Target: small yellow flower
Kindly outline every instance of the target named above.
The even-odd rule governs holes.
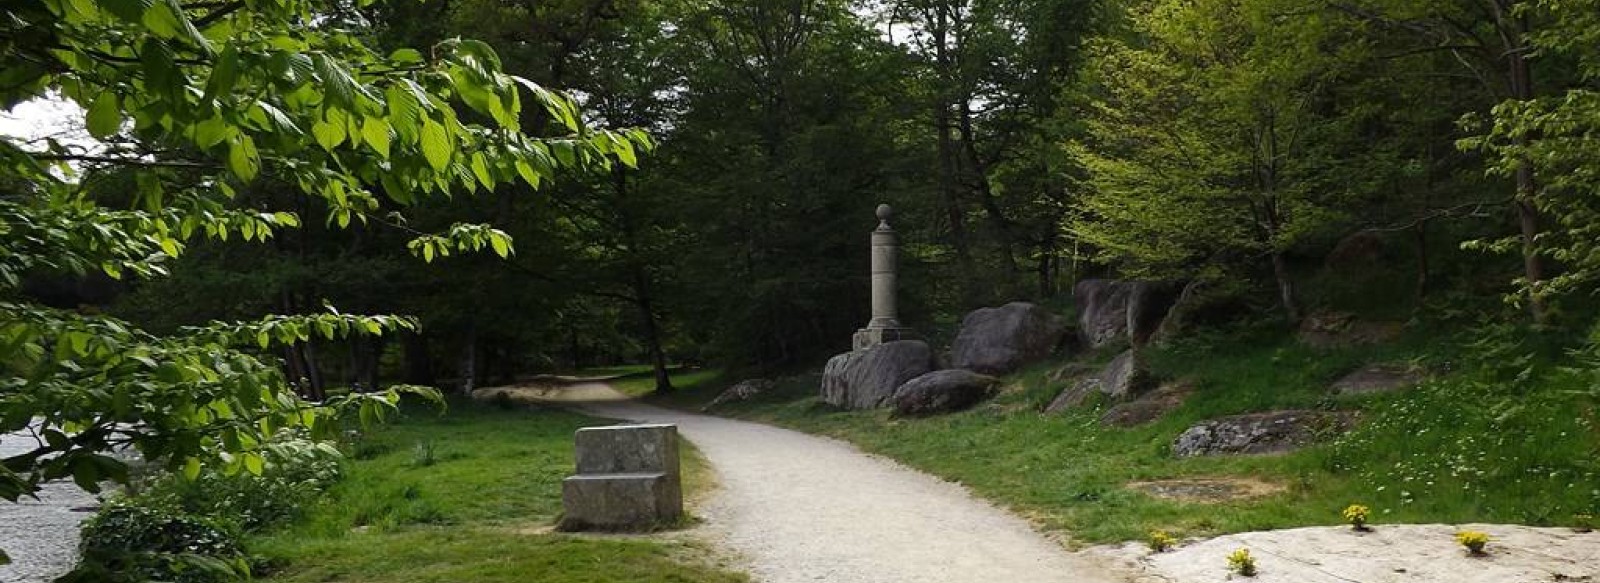
[[[1483,554],[1485,546],[1491,540],[1489,534],[1482,532],[1469,530],[1456,533],[1455,538],[1458,543],[1465,547],[1473,554]]]
[[[1255,560],[1251,555],[1247,548],[1241,548],[1228,555],[1228,561],[1230,570],[1242,576],[1251,577],[1257,575],[1257,568]]]
[[[1159,553],[1170,549],[1176,544],[1177,540],[1164,531],[1160,530],[1155,530],[1150,532],[1147,538],[1147,543],[1152,551]]]
[[[1344,509],[1342,515],[1345,521],[1357,530],[1366,530],[1366,526],[1370,509],[1366,506],[1358,504],[1353,504]]]

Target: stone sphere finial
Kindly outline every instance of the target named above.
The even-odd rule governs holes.
[[[879,220],[886,223],[893,217],[893,209],[887,204],[879,204],[876,209],[876,215]]]

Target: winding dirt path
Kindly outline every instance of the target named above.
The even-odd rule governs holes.
[[[541,395],[594,416],[642,422],[672,423],[703,452],[717,473],[720,488],[697,511],[717,541],[742,557],[755,580],[765,583],[1109,583],[1119,581],[1092,559],[1069,552],[1033,530],[1025,521],[971,496],[964,488],[862,452],[842,442],[760,424],[665,409],[631,401],[601,382],[585,382]]]

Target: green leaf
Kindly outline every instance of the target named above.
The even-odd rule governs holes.
[[[249,452],[242,455],[244,465],[246,470],[253,475],[258,476],[262,475],[264,468],[264,459],[260,454],[253,452]]]
[[[363,92],[341,63],[322,53],[317,53],[313,58],[313,63],[317,77],[322,81],[322,88],[331,104],[342,109],[355,110],[357,96]]]
[[[531,187],[537,189],[541,181],[540,177],[529,162],[520,159],[515,162],[515,168],[517,172],[526,183]]]
[[[156,0],[143,13],[141,21],[150,31],[163,38],[172,39],[178,38],[183,35],[183,24],[180,20],[180,15],[174,11],[166,0]]]
[[[240,135],[231,141],[227,164],[230,170],[241,179],[247,181],[253,180],[260,168],[260,159],[253,140],[249,135]]]
[[[472,155],[470,163],[472,172],[479,182],[486,188],[493,188],[494,182],[489,170],[486,156],[481,152],[476,152]]]
[[[312,132],[316,141],[323,149],[331,152],[346,139],[346,134],[344,124],[319,120],[312,126]]]
[[[491,246],[497,255],[503,258],[508,257],[511,251],[510,244],[510,237],[502,234],[491,234],[490,239]]]
[[[366,117],[361,127],[361,134],[366,143],[382,156],[387,159],[390,155],[390,125],[382,119],[375,117]]]
[[[230,127],[225,120],[219,117],[213,117],[194,125],[194,140],[200,148],[207,149],[227,139]]]
[[[130,23],[141,23],[145,11],[153,4],[153,0],[99,0],[101,6],[119,18]]]
[[[409,48],[402,48],[395,51],[389,55],[389,60],[401,65],[418,64],[424,62],[422,54],[415,49]]]
[[[429,118],[424,118],[421,133],[421,148],[428,163],[436,171],[443,171],[449,163],[453,152],[453,145],[450,137],[445,127]]]
[[[191,482],[199,478],[202,467],[200,460],[195,457],[189,457],[185,462],[183,470],[183,474],[187,480]]]
[[[108,90],[99,94],[89,107],[86,114],[86,124],[88,132],[95,138],[103,139],[115,134],[119,131],[122,123],[120,104],[120,97]]]
[[[233,90],[237,80],[238,70],[238,53],[233,45],[228,45],[221,53],[217,59],[207,83],[204,94],[204,99],[209,102]]]

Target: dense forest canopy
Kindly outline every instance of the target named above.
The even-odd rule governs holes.
[[[128,419],[128,396],[68,390],[86,378],[125,378],[190,430],[234,414],[194,412],[218,401],[165,389],[193,382],[246,396],[268,385],[321,401],[332,386],[371,389],[397,382],[467,388],[529,372],[648,360],[662,391],[670,363],[710,363],[769,370],[815,365],[867,320],[866,238],[878,203],[895,205],[904,247],[903,319],[936,338],[969,309],[1021,298],[1061,306],[1075,281],[1096,276],[1192,281],[1259,314],[1293,323],[1355,289],[1389,307],[1424,309],[1441,300],[1503,320],[1579,331],[1592,324],[1600,247],[1600,0],[607,0],[402,2],[31,0],[7,6],[0,97],[7,106],[48,97],[76,101],[100,150],[51,141],[0,141],[0,302],[8,392],[31,395],[6,429],[44,411],[74,411],[62,420],[105,425]],[[1339,273],[1329,256],[1374,247],[1378,267]],[[41,475],[115,470],[100,457],[66,458]],[[206,446],[186,437],[150,447],[194,461]],[[3,495],[14,498],[35,468],[18,464]],[[284,396],[286,423],[301,405]],[[248,451],[248,435],[226,445]]]

